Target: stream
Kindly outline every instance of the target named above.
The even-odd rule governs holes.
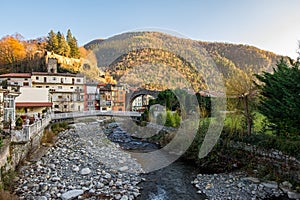
[[[145,181],[141,182],[139,185],[142,189],[141,194],[137,199],[146,200],[168,200],[185,199],[183,200],[208,199],[205,195],[197,193],[197,190],[191,183],[197,175],[198,170],[193,164],[179,159],[170,165],[164,168],[144,174]],[[158,149],[161,147],[159,145],[149,142],[143,141],[137,138],[131,137],[128,133],[117,126],[117,124],[110,124],[108,131],[106,133],[109,139],[114,142],[119,144],[121,148],[129,151],[138,152],[144,152],[153,151]]]

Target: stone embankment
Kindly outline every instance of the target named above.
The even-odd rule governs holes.
[[[141,166],[125,152],[120,149],[117,144],[110,142],[103,133],[98,123],[90,123],[88,124],[76,124],[74,128],[60,133],[59,138],[55,145],[49,149],[47,153],[38,161],[29,165],[22,167],[17,181],[16,194],[22,199],[71,199],[75,198],[84,199],[123,199],[121,200],[133,199],[140,194],[139,187],[136,185],[142,180],[138,174],[142,172]]]
[[[228,199],[241,199],[239,200],[248,199],[270,199],[274,198],[287,199],[300,199],[300,194],[296,192],[291,190],[292,184],[286,181],[279,184],[273,181],[265,182],[253,177],[249,177],[243,173],[231,173],[229,174],[214,174],[210,175],[206,174],[198,174],[195,180],[191,182],[197,187],[199,193],[204,194],[210,198],[215,200]]]

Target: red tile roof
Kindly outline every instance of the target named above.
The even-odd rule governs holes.
[[[4,74],[0,75],[0,77],[9,77],[24,78],[31,78],[31,74],[29,73],[10,73],[8,74]]]
[[[16,102],[16,107],[52,107],[52,103],[50,102]]]

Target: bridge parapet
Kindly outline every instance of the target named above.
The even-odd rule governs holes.
[[[84,117],[93,116],[110,116],[115,117],[113,116],[120,117],[141,117],[141,115],[139,112],[123,111],[105,111],[95,110],[92,110],[88,111],[79,112],[61,113],[56,113],[51,114],[51,116],[52,120],[67,119]]]
[[[20,130],[12,130],[11,135],[11,141],[17,143],[26,142],[30,141],[33,136],[41,131],[46,127],[48,126],[51,120],[51,116],[50,115],[46,115],[45,118],[39,119],[41,120],[36,120],[33,124],[29,125],[29,124],[24,125],[22,129]]]

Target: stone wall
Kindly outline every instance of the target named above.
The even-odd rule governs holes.
[[[0,176],[1,180],[0,181],[2,186],[2,177],[7,173],[11,171],[15,171],[17,166],[28,156],[28,154],[34,151],[40,147],[40,143],[42,136],[43,138],[44,129],[42,129],[32,136],[30,141],[22,143],[19,143],[11,142],[10,139],[5,139],[3,143],[3,145],[0,150],[0,169],[1,167]]]

